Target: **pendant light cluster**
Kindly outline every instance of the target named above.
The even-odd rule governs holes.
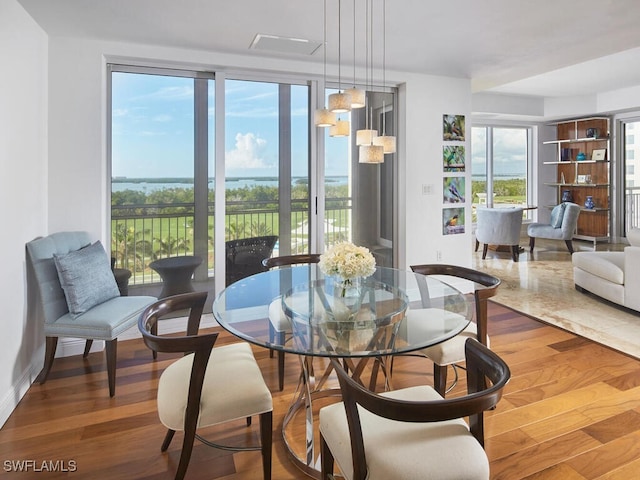
[[[353,52],[354,64],[353,87],[342,91],[341,64],[341,4],[342,0],[338,0],[338,93],[329,95],[328,106],[315,111],[315,125],[321,127],[330,127],[330,136],[349,136],[351,132],[350,120],[341,118],[341,114],[347,113],[356,108],[365,108],[365,129],[356,131],[356,144],[359,148],[359,163],[379,164],[384,162],[384,153],[396,153],[396,137],[386,135],[385,105],[383,100],[382,135],[378,135],[378,131],[372,128],[373,124],[373,109],[370,105],[364,90],[356,88],[356,73],[355,69],[356,49],[355,44],[356,0],[354,0],[354,9],[353,14],[354,24],[353,35],[354,33]],[[366,86],[370,91],[373,87],[373,0],[366,0]],[[383,87],[386,87],[386,24],[386,1],[383,0]],[[326,0],[324,0],[324,79],[326,85],[326,72],[327,20]]]

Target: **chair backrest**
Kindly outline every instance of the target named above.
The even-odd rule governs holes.
[[[495,295],[501,282],[499,278],[484,272],[456,265],[438,264],[411,265],[412,271],[424,275],[440,275],[456,277],[474,282],[475,315],[477,327],[477,340],[484,345],[487,345],[487,300]],[[424,308],[430,305],[424,305],[425,300],[429,298],[427,283],[424,278],[418,277],[417,282],[420,290]]]
[[[36,315],[41,316],[45,323],[52,323],[62,316],[69,312],[68,305],[58,275],[54,260],[54,255],[63,255],[91,244],[91,238],[87,232],[79,231],[75,232],[57,232],[45,237],[36,238],[26,244],[26,259],[28,295],[28,308]]]
[[[254,274],[268,270],[262,263],[263,259],[270,257],[278,238],[277,236],[261,236],[227,241],[225,245],[226,265],[226,284],[227,286],[236,281]]]
[[[523,216],[523,208],[479,208],[476,210],[477,216],[476,239],[480,242],[485,244],[500,245],[517,245],[519,242]]]
[[[337,371],[351,437],[351,445],[354,475],[354,479],[366,479],[367,467],[358,405],[378,416],[404,422],[436,422],[465,417],[469,417],[469,428],[474,437],[484,446],[483,412],[494,407],[501,398],[503,389],[510,378],[510,371],[507,365],[500,357],[478,342],[470,338],[466,341],[465,350],[467,373],[467,395],[455,398],[421,402],[400,400],[376,394],[353,379],[336,359],[331,359],[332,367]]]
[[[319,263],[320,259],[320,254],[298,254],[294,255],[290,255],[274,257],[265,258],[262,262],[263,266],[269,269],[276,267],[289,266],[297,264],[314,264]]]
[[[580,214],[581,208],[580,206],[574,203],[567,202],[565,208],[562,221],[561,228],[563,234],[562,237],[563,239],[568,240],[572,238],[575,232],[578,220]]]
[[[138,320],[138,327],[145,343],[151,350],[159,352],[173,352],[194,353],[194,358],[192,366],[187,404],[185,415],[185,430],[189,424],[195,428],[200,410],[200,401],[208,362],[219,333],[198,334],[201,317],[207,296],[207,292],[193,292],[167,297],[152,304],[143,311]],[[159,336],[151,333],[153,327],[159,319],[174,312],[185,309],[190,310],[185,336]]]

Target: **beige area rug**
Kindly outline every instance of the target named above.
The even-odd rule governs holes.
[[[532,256],[527,248],[521,253],[519,262],[512,262],[509,253],[488,252],[486,260],[481,259],[481,249],[473,255],[474,268],[491,273],[502,280],[497,294],[492,300],[541,320],[638,358],[640,358],[640,314],[621,309],[592,295],[578,292],[574,287],[572,267],[569,253],[561,242],[551,242],[535,249]],[[592,244],[584,242],[574,242],[576,250],[592,251]],[[598,245],[598,250],[618,250],[623,246],[617,245]]]

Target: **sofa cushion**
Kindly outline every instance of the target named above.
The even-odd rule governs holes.
[[[573,266],[578,268],[603,279],[616,284],[624,285],[624,252],[577,252],[572,255],[572,260]]]
[[[75,318],[83,314],[93,307],[113,298],[118,297],[120,293],[111,268],[109,259],[101,243],[98,241],[93,244],[78,250],[62,255],[54,254],[53,256],[61,285],[63,289],[68,306],[70,315]]]
[[[553,228],[561,228],[564,215],[564,212],[566,207],[566,203],[561,203],[553,208],[551,212],[551,218],[550,223]]]
[[[640,228],[634,228],[627,232],[627,239],[629,242],[631,246],[636,246],[636,247],[640,246]]]

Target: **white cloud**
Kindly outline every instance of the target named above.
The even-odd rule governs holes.
[[[235,138],[236,142],[233,150],[226,152],[226,166],[228,170],[237,169],[260,169],[270,167],[262,156],[267,144],[266,140],[258,137],[252,133],[237,133]]]
[[[153,121],[158,122],[168,122],[172,120],[172,116],[171,116],[167,114],[160,114],[153,117]]]

